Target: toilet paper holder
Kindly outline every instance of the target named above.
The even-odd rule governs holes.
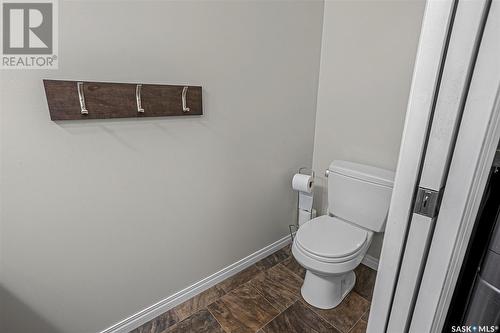
[[[298,230],[299,226],[299,212],[297,207],[297,219],[296,224],[290,224],[289,226],[289,230],[292,242],[293,242],[294,238],[294,234],[293,230],[294,228],[295,232]],[[310,175],[314,180],[315,176],[315,173],[313,169],[305,167],[301,167],[300,169],[299,167],[298,173],[301,174]],[[298,191],[297,194],[297,205],[298,207],[300,193]],[[312,216],[312,208],[311,210],[311,218]]]
[[[313,169],[305,167],[301,167],[301,169],[300,167],[298,171],[300,175],[301,174],[304,174],[312,176],[312,178],[315,178],[315,173]]]

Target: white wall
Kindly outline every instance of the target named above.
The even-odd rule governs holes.
[[[319,211],[325,212],[327,208],[326,183],[324,173],[333,159],[342,159],[395,170],[397,161],[407,102],[425,2],[420,0],[416,1],[378,1],[369,0],[365,1],[325,1],[319,86],[317,104],[313,167],[319,174],[316,205]],[[382,235],[377,235],[368,253],[375,257],[379,257]]]
[[[2,71],[1,86],[2,278],[0,292],[3,332],[93,332],[101,330],[286,235],[294,214],[295,196],[290,189],[290,177],[301,166],[311,166],[312,156],[323,7],[319,1],[190,2],[156,1],[60,1],[60,69],[56,71]],[[204,113],[203,117],[50,122],[41,78],[203,85]]]

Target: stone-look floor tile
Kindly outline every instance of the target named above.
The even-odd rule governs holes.
[[[291,249],[292,245],[291,243],[281,249],[284,251],[289,255],[287,256],[292,256],[292,254]]]
[[[311,307],[315,312],[325,319],[336,328],[342,332],[347,333],[363,315],[369,309],[369,302],[358,294],[351,291],[351,292],[342,302],[342,303],[335,308],[328,310],[319,309]]]
[[[168,333],[190,333],[194,332],[213,333],[224,333],[224,331],[220,325],[208,310],[203,309],[163,332]]]
[[[300,301],[298,301],[291,306],[275,318],[262,329],[266,333],[301,333],[305,332],[310,333],[321,333],[326,332],[333,333],[337,333],[339,332]]]
[[[360,320],[349,333],[366,333],[367,326],[367,322],[364,320]]]
[[[229,278],[217,284],[217,287],[223,290],[227,293],[251,280],[261,272],[256,266],[257,265],[253,265],[249,267]]]
[[[135,329],[129,333],[158,333],[162,332],[171,327],[175,324],[180,321],[177,315],[174,310],[170,310],[155,318],[136,329]]]
[[[362,317],[362,320],[368,321],[369,317],[370,309],[371,308],[369,308]],[[371,302],[369,306],[370,307],[371,307]]]
[[[274,253],[261,260],[255,264],[258,268],[262,271],[266,270],[283,261],[289,257],[289,253],[286,247],[282,249],[281,249]]]
[[[288,259],[284,260],[282,264],[297,275],[303,279],[304,279],[306,272],[305,268],[304,268],[297,262],[293,256],[290,256]]]
[[[244,333],[249,332],[253,333],[262,327],[280,313],[275,308],[249,284],[245,284],[227,294],[207,307],[220,324],[226,333]]]
[[[377,272],[374,270],[362,264],[354,270],[356,275],[356,283],[354,289],[356,292],[368,300],[371,301],[373,293],[376,276]]]
[[[249,282],[263,296],[278,310],[283,311],[300,298],[300,289],[304,281],[281,264],[279,264],[263,272]]]
[[[179,321],[183,320],[188,317],[212,303],[226,293],[223,290],[217,286],[215,286],[206,290],[190,299],[179,305],[174,308],[174,310],[177,316]]]

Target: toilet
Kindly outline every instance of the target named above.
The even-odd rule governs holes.
[[[292,253],[298,263],[307,270],[301,292],[303,299],[316,308],[329,309],[338,306],[354,286],[356,278],[354,270],[361,262],[367,250],[371,243],[374,232],[380,232],[384,231],[393,186],[394,172],[387,170],[346,161],[337,160],[331,163],[326,173],[328,180],[328,215],[320,216],[303,224],[297,232],[292,245]]]

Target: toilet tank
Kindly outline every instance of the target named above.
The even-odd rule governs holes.
[[[330,214],[375,232],[379,232],[384,231],[386,220],[391,198],[394,176],[394,172],[387,170],[351,162],[336,160],[331,163],[328,174],[328,202],[329,206],[328,210]]]

